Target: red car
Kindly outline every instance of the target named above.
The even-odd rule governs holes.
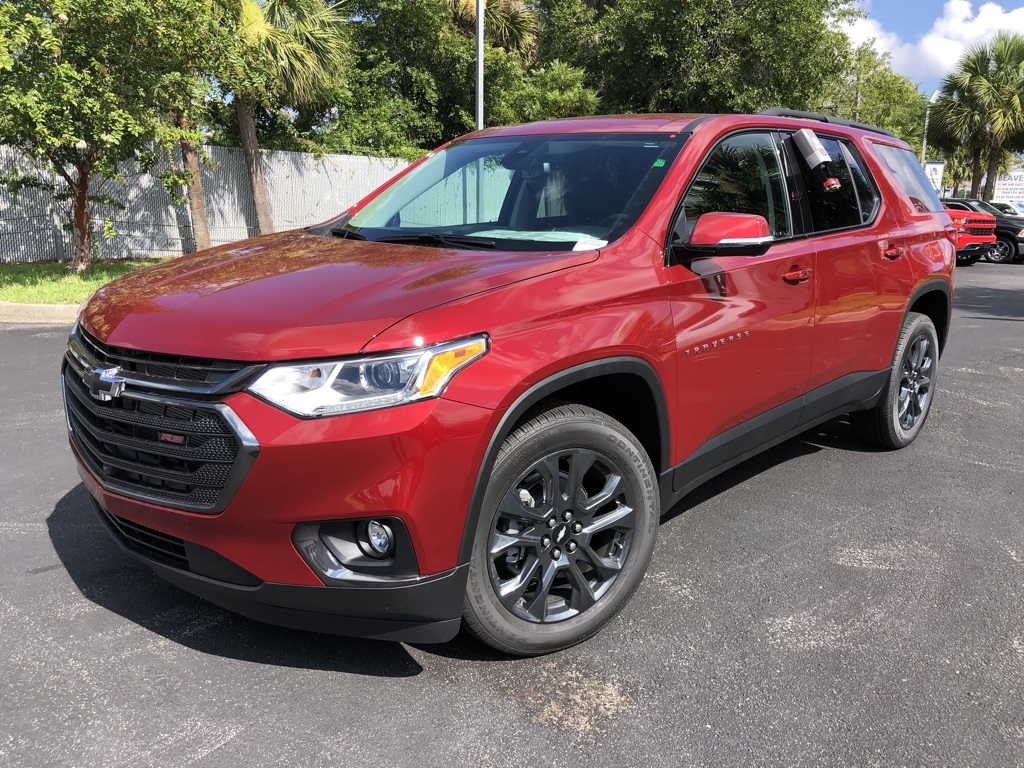
[[[62,373],[71,445],[102,520],[125,550],[174,584],[244,615],[293,627],[394,640],[447,641],[463,626],[498,650],[525,655],[561,649],[590,637],[617,613],[638,586],[651,556],[661,514],[698,485],[753,454],[847,412],[859,433],[878,446],[902,448],[919,436],[932,403],[939,356],[949,331],[954,253],[952,226],[909,146],[885,131],[815,114],[776,112],[747,116],[646,115],[582,118],[482,130],[436,150],[332,222],[213,249],[139,271],[101,288],[85,305],[69,342]]]
[[[997,241],[995,216],[990,214],[978,211],[964,212],[966,211],[946,208],[946,212],[950,217],[956,229],[956,256],[957,264],[965,266],[974,264],[987,254]]]

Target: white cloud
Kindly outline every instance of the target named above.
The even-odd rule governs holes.
[[[856,45],[874,38],[876,51],[891,53],[893,70],[919,81],[938,81],[954,68],[962,55],[972,45],[988,42],[996,33],[1002,30],[1024,33],[1024,6],[1008,10],[994,2],[985,2],[975,11],[972,0],[947,0],[943,7],[942,15],[934,21],[929,31],[916,41],[904,41],[897,35],[884,29],[876,20],[870,18],[856,19],[843,25],[845,30]],[[861,4],[870,12],[870,0]]]

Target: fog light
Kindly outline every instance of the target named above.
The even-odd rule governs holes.
[[[393,535],[391,530],[387,525],[376,520],[370,520],[367,524],[366,530],[367,540],[371,554],[377,557],[384,557],[390,552],[393,541]]]

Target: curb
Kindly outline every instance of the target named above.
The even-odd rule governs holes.
[[[76,304],[61,305],[20,303],[0,301],[0,323],[50,323],[70,325],[76,320],[80,306]]]

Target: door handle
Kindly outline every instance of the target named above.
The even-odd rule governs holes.
[[[883,252],[883,256],[887,259],[894,260],[904,255],[905,251],[903,248],[896,246],[886,248]]]
[[[812,270],[809,268],[792,268],[783,275],[783,280],[788,283],[793,284],[797,284],[802,283],[808,280],[812,274]]]

